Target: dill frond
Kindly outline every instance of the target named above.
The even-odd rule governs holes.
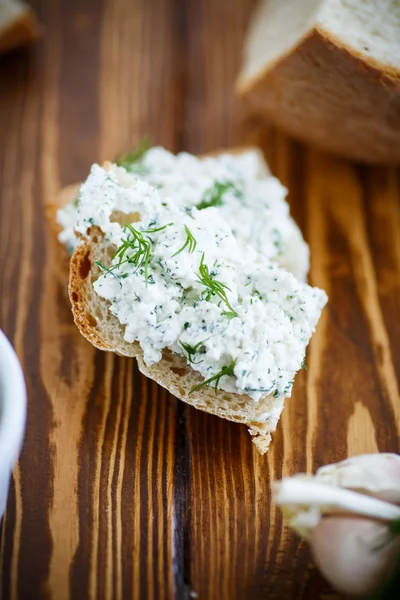
[[[243,194],[232,181],[222,182],[216,181],[213,186],[206,190],[200,203],[197,204],[196,207],[199,211],[212,206],[218,207],[223,205],[223,196],[228,190],[232,190],[235,196],[242,199]]]
[[[237,314],[230,304],[225,290],[230,290],[230,288],[226,285],[213,279],[207,266],[204,261],[205,254],[203,252],[199,268],[199,271],[197,281],[205,287],[207,291],[206,294],[206,299],[208,302],[213,295],[217,296],[225,303],[229,310],[223,313],[229,318],[233,318],[237,316]]]
[[[181,252],[185,250],[186,247],[188,247],[188,251],[189,253],[193,253],[196,248],[197,243],[196,240],[192,234],[187,226],[185,224],[184,228],[187,235],[187,238],[183,246],[176,252],[171,256],[174,257],[181,253]]]
[[[200,389],[205,386],[209,386],[213,383],[213,387],[216,394],[218,393],[218,388],[220,381],[223,376],[234,376],[234,369],[236,364],[236,360],[229,365],[223,367],[218,373],[201,383],[195,386],[190,390],[190,394]]]

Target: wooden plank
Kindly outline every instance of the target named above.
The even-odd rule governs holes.
[[[363,451],[399,451],[400,328],[397,318],[400,294],[399,172],[394,169],[355,167],[306,149],[249,117],[232,95],[244,30],[254,2],[143,0],[35,1],[47,30],[39,45],[30,51],[0,59],[0,157],[0,325],[14,342],[26,373],[30,399],[28,428],[24,451],[14,477],[0,542],[1,593],[4,600],[23,598],[186,598],[198,594],[198,598],[334,598],[333,592],[313,568],[306,545],[289,532],[271,501],[271,480],[301,470],[311,471],[321,464]],[[310,244],[312,253],[311,281],[329,291],[330,300],[307,355],[308,370],[299,374],[267,457],[260,457],[253,449],[245,428],[198,412],[182,404],[139,375],[131,361],[97,352],[79,336],[72,322],[64,284],[59,275],[59,255],[48,235],[43,208],[61,186],[83,178],[93,160],[103,160],[130,146],[144,135],[172,149],[200,152],[251,140],[260,142],[275,173],[289,186],[292,211]]]

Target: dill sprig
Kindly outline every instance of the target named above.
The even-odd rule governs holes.
[[[231,364],[223,367],[218,373],[201,383],[195,386],[190,390],[190,394],[200,389],[205,386],[209,386],[213,383],[213,387],[216,394],[218,393],[218,388],[220,381],[223,376],[234,376],[234,369],[237,361],[235,359]]]
[[[148,266],[150,258],[151,248],[151,244],[150,240],[146,239],[141,232],[136,229],[130,224],[126,224],[125,227],[129,232],[131,237],[126,240],[123,240],[121,245],[117,250],[113,258],[113,260],[118,257],[119,261],[116,266],[118,268],[123,264],[127,263],[132,264],[136,267],[134,272],[143,267],[146,284],[148,280]],[[134,251],[135,253],[124,258],[128,250]]]
[[[196,205],[197,209],[200,210],[213,206],[218,207],[223,205],[223,196],[228,190],[232,190],[235,196],[242,199],[243,193],[236,186],[232,181],[222,182],[216,181],[213,186],[206,190],[200,203]]]
[[[144,156],[151,146],[149,138],[145,136],[139,143],[138,147],[124,154],[122,154],[116,157],[115,162],[118,166],[124,167],[127,171],[138,172],[138,165],[140,168],[140,162],[144,157]]]
[[[224,315],[231,319],[237,316],[237,314],[230,304],[225,290],[231,290],[228,286],[220,282],[213,280],[208,267],[204,262],[205,253],[203,252],[199,267],[199,272],[196,280],[207,289],[206,297],[207,302],[214,295],[218,296],[226,305],[230,311],[224,311]]]
[[[146,284],[146,286],[149,278],[148,271],[148,267],[150,259],[151,249],[151,241],[143,236],[142,232],[138,231],[131,224],[127,224],[123,227],[129,232],[129,236],[126,240],[122,240],[122,243],[113,256],[112,260],[118,258],[118,262],[110,267],[107,267],[98,261],[95,262],[103,271],[116,277],[122,278],[127,277],[128,274],[117,275],[113,272],[124,264],[130,264],[135,266],[134,274],[141,268],[143,267]],[[129,252],[127,251],[133,251],[133,255]]]
[[[100,269],[106,273],[111,275],[116,278],[125,278],[129,275],[126,273],[117,275],[119,274],[114,273],[114,269],[116,268],[116,265],[115,265],[111,267],[107,267],[101,262],[97,260],[96,259],[95,263]]]
[[[150,228],[146,230],[143,230],[143,233],[147,233],[146,234],[158,232],[164,230],[169,226],[173,225],[173,223],[172,222],[158,228]]]
[[[186,247],[188,247],[188,251],[189,253],[193,253],[196,248],[197,243],[195,238],[186,225],[184,225],[185,231],[187,235],[186,241],[185,242],[183,246],[176,252],[171,256],[174,257],[184,251]]]
[[[194,355],[198,352],[199,348],[205,343],[202,341],[198,342],[197,344],[193,346],[187,343],[181,341],[179,342],[183,349],[187,354],[187,360],[192,364],[197,364],[202,361],[194,361]]]

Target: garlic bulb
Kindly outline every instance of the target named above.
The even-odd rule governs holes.
[[[281,508],[291,527],[308,540],[317,566],[334,587],[347,594],[361,596],[369,595],[378,588],[393,569],[400,552],[400,538],[390,535],[388,524],[400,518],[400,486],[400,456],[392,454],[372,454],[359,456],[319,469],[313,478],[303,474],[288,478],[274,484],[275,501]]]

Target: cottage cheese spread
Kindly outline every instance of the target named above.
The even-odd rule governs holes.
[[[306,348],[327,298],[323,291],[298,281],[292,274],[278,267],[272,260],[277,258],[270,247],[265,253],[273,254],[269,262],[250,244],[243,252],[242,237],[235,236],[222,207],[196,208],[198,196],[190,193],[191,186],[185,184],[185,190],[176,200],[177,186],[174,175],[168,184],[167,170],[157,176],[161,182],[158,188],[114,165],[108,171],[94,164],[88,179],[81,187],[74,229],[84,237],[92,224],[100,227],[108,241],[113,243],[118,251],[110,264],[101,266],[103,273],[94,284],[96,293],[110,302],[111,311],[125,327],[125,341],[139,342],[148,365],[159,361],[165,348],[184,356],[192,368],[200,373],[209,384],[228,391],[249,395],[255,402],[272,393],[277,399],[290,396],[294,376],[302,366]],[[128,224],[123,226],[114,219],[117,213],[127,215]],[[210,173],[203,185],[205,190],[210,184],[212,170],[209,166]],[[190,164],[194,158],[184,155],[179,160]],[[236,200],[233,192],[228,202],[235,206]],[[182,199],[187,195],[190,201],[185,206]],[[276,181],[267,185],[280,186]],[[192,180],[192,191],[197,187]],[[220,168],[226,168],[223,159]],[[139,220],[131,219],[136,214]],[[245,168],[241,177],[245,179]]]
[[[264,162],[257,151],[250,150],[238,155],[223,154],[218,156],[201,159],[188,153],[173,154],[160,147],[154,147],[146,152],[142,160],[131,167],[131,172],[124,176],[125,185],[131,184],[138,177],[156,187],[162,196],[171,196],[179,207],[213,205],[225,221],[230,225],[233,234],[242,252],[246,253],[250,247],[257,249],[259,261],[270,260],[294,274],[300,281],[305,281],[309,266],[309,251],[298,227],[289,214],[289,207],[285,200],[287,191],[276,178],[266,172]],[[60,212],[58,219],[63,229],[59,239],[72,250],[77,243],[74,231],[77,209],[77,204],[71,204]]]

